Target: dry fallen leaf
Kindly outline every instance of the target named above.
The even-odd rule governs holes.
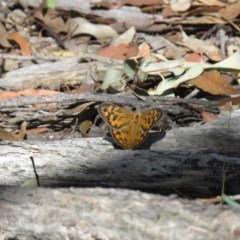
[[[43,23],[47,29],[56,34],[60,33],[61,32],[66,32],[67,29],[66,24],[62,17],[61,16],[60,12],[57,11],[53,9],[48,9],[48,10],[44,15],[42,9],[40,9],[35,12],[34,17]]]
[[[3,141],[16,141],[23,140],[26,134],[26,129],[27,123],[24,121],[21,125],[21,129],[16,133],[11,133],[7,131],[2,128],[0,128],[0,139]]]
[[[133,27],[130,28],[126,31],[116,38],[111,42],[111,45],[129,44],[132,42],[136,33],[136,29]]]
[[[124,0],[123,2],[126,4],[130,4],[134,6],[141,6],[146,5],[144,6],[154,5],[158,4],[159,5],[164,3],[164,0]]]
[[[229,5],[225,8],[219,10],[220,15],[225,19],[229,20],[233,20],[234,19],[238,16],[239,16],[240,12],[240,3],[235,3],[230,5]]]
[[[86,34],[91,35],[98,39],[111,39],[117,36],[118,35],[116,31],[111,27],[107,25],[101,24],[94,24],[85,19],[80,17],[75,17],[77,18],[71,18],[67,21],[68,31],[68,35],[72,37],[81,34]]]
[[[210,40],[206,40],[204,41],[196,38],[188,37],[183,31],[182,34],[183,38],[182,41],[183,45],[187,47],[196,53],[200,53],[201,54],[203,53],[207,55],[211,60],[216,61],[221,61],[222,59],[221,53],[219,48],[217,48]]]
[[[149,57],[151,53],[149,44],[148,44],[145,42],[143,43],[139,46],[139,50],[138,53],[136,57],[143,57],[147,58]]]
[[[205,5],[210,6],[214,6],[223,7],[227,6],[227,3],[222,2],[217,0],[199,0],[199,2],[203,3]]]
[[[44,133],[49,131],[49,128],[45,127],[38,127],[40,128],[36,128],[27,130],[27,133],[30,134],[35,134]]]
[[[79,129],[81,133],[82,137],[87,138],[85,137],[90,137],[88,136],[88,132],[92,125],[92,121],[88,120],[83,121],[80,125],[79,128]]]
[[[5,48],[10,48],[13,46],[9,43],[8,38],[8,34],[4,26],[1,22],[0,20],[0,45]]]
[[[0,93],[0,98],[1,100],[5,99],[9,99],[22,96],[53,96],[59,93],[59,92],[54,91],[50,90],[40,89],[24,89],[26,90],[18,91],[19,92],[12,91],[7,92],[7,91]]]
[[[205,123],[208,123],[216,119],[217,118],[216,114],[215,114],[208,112],[205,111],[201,112],[202,117]]]
[[[138,52],[138,46],[135,44],[121,44],[117,46],[113,45],[102,49],[98,52],[98,55],[111,58],[120,60],[124,60],[128,58],[136,56]]]
[[[32,53],[30,46],[30,44],[25,38],[18,34],[20,33],[16,32],[11,32],[8,36],[8,40],[12,40],[16,42],[19,46],[21,48],[22,54],[22,55],[27,56],[31,55]]]
[[[200,54],[195,53],[191,53],[189,54],[185,57],[185,60],[188,62],[202,62],[203,60]]]
[[[190,8],[192,0],[170,0],[170,5],[172,10],[178,12],[182,12],[186,11]]]
[[[213,71],[205,72],[201,75],[189,81],[189,85],[190,84],[199,88],[206,92],[207,92],[214,95],[226,95],[240,93],[240,91],[236,89],[233,88],[228,82],[218,71],[215,70],[211,70]]]

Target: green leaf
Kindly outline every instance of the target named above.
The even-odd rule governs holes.
[[[220,62],[214,64],[204,68],[207,70],[211,70],[214,69],[224,71],[240,72],[240,51],[237,51],[229,57],[225,59]]]
[[[55,9],[56,7],[56,0],[48,0],[47,3],[47,8],[51,9]]]
[[[143,63],[143,59],[126,59],[128,60],[124,61],[124,70],[128,77],[133,80],[142,82],[146,80],[148,75],[141,70],[142,69],[137,66],[140,65]]]
[[[240,204],[233,200],[231,198],[224,194],[221,195],[223,196],[221,196],[223,200],[227,203],[232,207],[239,209],[240,209]]]
[[[122,72],[119,70],[113,68],[109,68],[105,73],[104,80],[103,78],[103,83],[101,87],[102,90],[105,90],[109,88],[110,86],[119,91],[120,91],[125,88],[125,84],[126,85],[124,81],[121,81],[122,77]]]
[[[182,83],[194,78],[198,76],[203,72],[204,68],[200,65],[195,65],[195,66],[186,71],[184,74],[176,79],[167,78],[169,79],[163,78],[163,80],[158,85],[156,90],[150,91],[149,92],[150,95],[161,95],[165,92],[177,87]]]

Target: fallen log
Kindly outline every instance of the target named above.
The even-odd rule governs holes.
[[[235,111],[230,116],[231,124],[229,125],[229,114],[220,114],[218,119],[209,124],[192,127],[174,129],[165,133],[152,133],[149,138],[145,149],[129,150],[115,149],[111,142],[101,138],[79,138],[57,141],[32,141],[10,142],[0,142],[1,149],[0,156],[0,184],[13,185],[28,184],[30,180],[36,181],[30,157],[34,158],[37,172],[40,178],[41,186],[108,187],[138,189],[150,192],[166,194],[177,192],[192,197],[209,197],[221,194],[223,183],[227,194],[238,194],[240,190],[240,161],[239,152],[240,146],[239,115],[240,111]]]
[[[232,210],[228,207],[205,204],[199,201],[193,201],[177,199],[173,196],[168,198],[156,195],[143,193],[136,191],[94,188],[90,189],[77,189],[73,188],[65,189],[31,188],[12,187],[2,186],[0,189],[0,207],[1,211],[0,228],[0,239],[17,239],[21,240],[26,239],[30,240],[37,239],[52,239],[57,240],[64,239],[81,240],[99,239],[103,240],[108,239],[120,240],[125,239],[148,240],[155,239],[162,239],[189,240],[193,239],[226,240],[238,239],[240,230],[240,216],[239,211]]]

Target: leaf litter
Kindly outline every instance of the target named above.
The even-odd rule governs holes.
[[[0,99],[12,98],[22,96],[23,90],[28,92],[28,96],[44,96],[49,98],[57,92],[62,94],[99,93],[106,93],[117,96],[136,96],[140,98],[148,96],[161,97],[168,99],[186,99],[204,101],[209,104],[213,101],[219,100],[214,110],[207,107],[201,110],[192,109],[195,121],[200,122],[209,122],[208,114],[216,117],[219,112],[228,109],[229,102],[234,102],[234,110],[240,105],[237,97],[239,93],[240,51],[240,39],[237,33],[238,27],[239,3],[228,4],[219,0],[204,1],[173,0],[168,3],[161,0],[142,1],[128,0],[118,2],[104,1],[52,1],[50,5],[38,4],[37,1],[19,0],[5,3],[1,16],[0,29],[1,60]],[[71,129],[77,121],[80,125],[79,119],[84,119],[89,127],[89,121],[93,124],[97,114],[96,108],[92,107],[87,111],[82,110],[65,119],[55,116],[56,127],[53,126],[49,118],[38,120],[34,112],[29,115],[28,122],[29,132],[36,128],[48,129],[57,137],[65,127]],[[0,126],[4,128],[20,124],[25,120],[23,114],[13,118],[10,123],[6,121],[6,114],[2,119]],[[57,110],[55,105],[39,105],[50,117]],[[184,122],[184,117],[178,121],[175,117],[170,116],[181,126],[188,126],[188,121]],[[66,102],[61,108],[75,108]],[[42,136],[43,132],[36,130],[36,139]],[[160,104],[168,115],[168,106]],[[82,131],[75,127],[77,137]],[[84,137],[88,132],[84,130]],[[227,101],[220,101],[227,98]]]

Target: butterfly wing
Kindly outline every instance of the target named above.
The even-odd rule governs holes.
[[[140,124],[135,124],[133,127],[133,124],[123,126],[121,129],[111,129],[111,133],[113,137],[119,146],[120,145],[122,148],[127,149],[134,149],[144,142],[147,137],[148,133],[148,131],[144,132],[145,131],[142,131]]]
[[[158,122],[161,117],[163,113],[160,109],[156,108],[145,111],[142,113],[138,113],[140,112],[135,113],[123,107],[113,104],[107,104],[105,103],[98,106],[98,112],[111,128],[111,133],[113,137],[117,144],[126,149],[133,149],[137,147],[144,142],[148,135],[149,130],[153,127],[154,124]]]
[[[98,109],[98,112],[105,121],[107,122],[109,126],[116,129],[120,129],[121,128],[130,122],[134,114],[133,113],[131,110],[127,110],[126,108],[113,104],[109,104],[103,103],[105,104],[100,104],[97,109]]]
[[[141,114],[139,122],[140,122],[142,130],[145,132],[146,131],[148,131],[159,121],[163,114],[162,110],[161,110],[157,108],[155,108],[145,111]]]

